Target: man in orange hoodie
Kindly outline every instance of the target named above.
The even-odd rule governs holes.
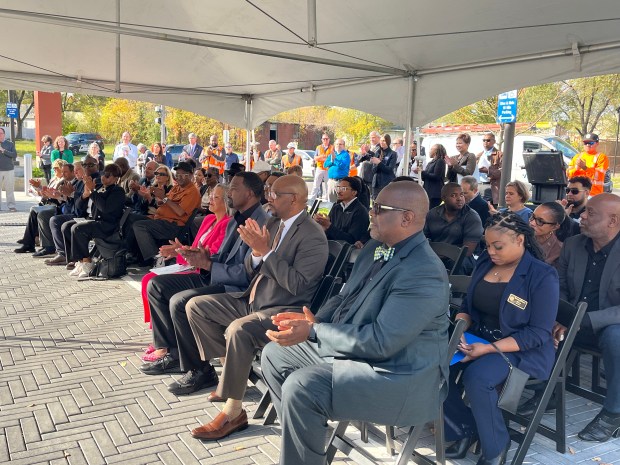
[[[588,178],[592,181],[592,187],[590,193],[590,197],[604,192],[604,180],[606,171],[609,169],[609,160],[606,155],[598,152],[599,142],[599,137],[597,134],[589,133],[583,137],[583,143],[586,150],[574,156],[569,165],[567,171],[567,175],[569,179],[577,176],[584,176]]]
[[[316,164],[313,189],[309,200],[315,200],[321,192],[325,198],[326,197],[327,189],[327,169],[324,168],[323,164],[328,156],[332,154],[334,149],[333,145],[330,142],[330,138],[328,134],[324,133],[322,136],[322,144],[316,147],[314,162]]]

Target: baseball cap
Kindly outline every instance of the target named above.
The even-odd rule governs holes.
[[[254,173],[269,172],[271,171],[271,165],[263,160],[259,160],[255,162],[253,167],[251,171]]]
[[[581,139],[584,141],[590,141],[599,142],[599,136],[596,134],[592,133],[588,133]]]
[[[292,148],[296,148],[295,144],[293,142],[289,142],[287,146],[287,149]]]

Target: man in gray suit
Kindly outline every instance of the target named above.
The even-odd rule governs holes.
[[[147,287],[147,292],[153,328],[153,345],[156,349],[153,358],[160,356],[159,360],[145,364],[139,368],[146,374],[161,374],[178,369],[179,365],[185,373],[183,377],[169,386],[169,391],[178,395],[184,395],[206,387],[217,385],[218,378],[213,367],[206,361],[201,360],[186,314],[186,304],[192,297],[245,290],[249,284],[252,276],[245,269],[244,260],[250,248],[240,238],[237,228],[251,219],[261,226],[265,224],[269,216],[260,206],[263,185],[256,173],[242,173],[232,180],[227,195],[227,202],[238,211],[227,226],[226,235],[218,253],[212,256],[202,248],[183,247],[181,251],[188,263],[200,269],[200,273],[159,275],[151,279]]]
[[[351,277],[340,294],[327,301],[315,316],[306,308],[303,315],[284,313],[272,317],[279,331],[267,331],[271,341],[262,352],[263,373],[282,425],[280,465],[326,464],[327,420],[359,420],[399,426],[421,424],[438,417],[439,406],[447,394],[447,343],[449,286],[445,267],[430,247],[422,232],[429,204],[426,194],[418,184],[402,181],[389,184],[381,191],[371,211],[371,240],[357,257]]]
[[[193,430],[191,434],[196,438],[214,440],[224,437],[233,432],[247,427],[247,414],[241,407],[254,354],[269,341],[265,332],[269,329],[276,329],[271,322],[271,316],[284,310],[300,312],[304,305],[309,305],[323,275],[328,255],[327,239],[322,229],[306,212],[308,189],[303,179],[296,176],[289,175],[278,178],[273,184],[269,193],[269,200],[274,216],[263,229],[250,219],[239,228],[240,236],[251,249],[245,261],[246,270],[254,278],[245,292],[196,297],[187,304],[188,318],[203,360],[226,356],[223,371],[217,390],[208,397],[211,401],[227,399],[222,411],[212,422]]]
[[[606,374],[607,394],[601,411],[578,435],[583,441],[604,442],[620,429],[620,239],[620,198],[613,194],[603,193],[590,198],[581,217],[581,234],[571,237],[564,242],[559,261],[560,297],[574,305],[581,301],[588,302],[588,307],[575,342],[576,345],[597,346],[602,353]],[[554,336],[557,341],[566,329],[558,324],[554,330]]]

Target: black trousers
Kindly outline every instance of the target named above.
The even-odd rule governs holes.
[[[34,209],[30,209],[29,216],[27,222],[26,228],[22,239],[24,246],[29,246],[34,247],[35,243],[35,237],[38,236],[38,224],[37,220],[38,214]]]
[[[143,258],[145,260],[151,259],[157,255],[159,251],[159,242],[171,240],[175,239],[181,228],[176,223],[163,220],[153,220],[150,219],[146,220],[138,221],[133,224],[133,232]]]
[[[87,222],[76,223],[71,226],[71,247],[65,249],[70,252],[68,257],[68,261],[78,261],[89,257],[89,243],[91,239],[98,238],[108,238],[114,231],[108,227],[104,226],[98,221],[85,221]]]
[[[151,312],[151,318],[153,333],[153,345],[158,348],[178,349],[182,371],[201,368],[204,364],[200,357],[200,353],[188,320],[185,306],[190,299],[197,296],[224,293],[226,289],[221,285],[210,285],[210,275],[190,273],[186,274],[173,274],[156,276],[151,279],[147,287],[147,295]]]

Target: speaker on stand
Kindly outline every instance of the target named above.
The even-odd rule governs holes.
[[[565,197],[565,188],[567,184],[566,169],[563,159],[562,153],[558,151],[541,151],[537,152],[525,152],[523,155],[528,181],[532,186],[532,203],[539,204],[552,201],[561,200]]]

